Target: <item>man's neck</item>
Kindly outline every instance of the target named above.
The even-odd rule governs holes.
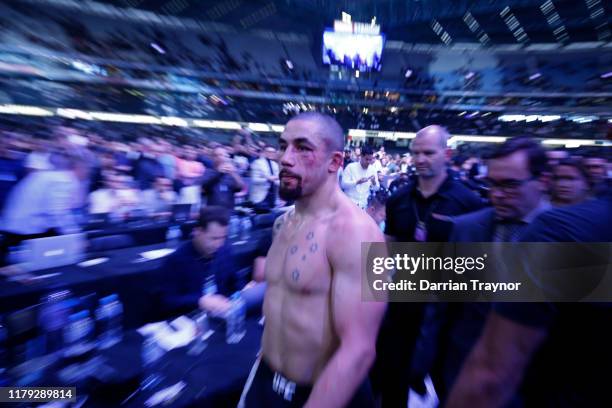
[[[447,175],[446,171],[442,171],[439,175],[429,178],[418,177],[418,187],[422,195],[427,198],[435,194],[439,189],[446,179]]]
[[[541,212],[545,211],[550,208],[550,203],[547,198],[541,197],[532,207],[526,210],[525,214],[519,217],[519,221],[524,221],[530,224]]]
[[[329,178],[316,192],[309,196],[298,199],[295,204],[295,210],[296,214],[306,217],[315,217],[327,212],[337,205],[335,198],[339,189],[337,181],[337,176],[334,172],[334,176]]]
[[[200,246],[197,240],[193,239],[192,242],[192,244],[198,256],[198,259],[202,259],[203,258],[208,259],[212,258],[212,255],[206,253],[204,249]]]

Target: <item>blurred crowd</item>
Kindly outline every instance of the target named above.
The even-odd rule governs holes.
[[[0,141],[2,227],[2,231],[29,237],[77,230],[90,214],[105,214],[116,220],[127,220],[133,217],[169,218],[175,204],[189,204],[194,217],[205,204],[233,208],[238,205],[267,210],[283,205],[277,195],[279,168],[276,147],[256,138],[246,131],[242,131],[227,143],[191,139],[187,144],[153,134],[129,140],[107,140],[100,135],[67,126],[55,126],[44,138],[7,130]],[[370,146],[347,144],[344,168],[339,174],[339,182],[347,194],[364,209],[373,196],[379,201],[415,179],[417,173],[413,157],[407,150],[390,153],[382,146],[374,152]],[[554,150],[548,151],[555,163],[561,163],[550,182],[548,193],[555,203],[575,203],[575,199],[566,198],[567,194],[580,194],[583,198],[607,176],[607,151],[604,147],[591,150]],[[488,199],[488,187],[484,181],[487,169],[482,157],[487,151],[462,149],[449,158],[449,174],[476,193],[485,203]]]
[[[3,254],[25,240],[72,233],[85,227],[88,219],[104,216],[117,225],[134,219],[171,220],[177,206],[185,205],[196,226],[190,239],[164,260],[163,269],[164,288],[162,301],[169,313],[199,308],[221,315],[231,308],[231,294],[241,289],[248,303],[261,304],[266,283],[263,274],[270,237],[261,240],[249,275],[240,274],[227,239],[227,227],[232,228],[231,210],[247,209],[265,215],[293,203],[280,200],[278,190],[282,154],[273,143],[267,143],[242,129],[227,143],[191,139],[188,144],[148,132],[146,137],[108,140],[102,136],[67,126],[55,126],[43,138],[17,132],[5,132],[0,140],[1,222]],[[522,136],[485,148],[450,150],[447,145],[450,134],[442,127],[433,125],[420,130],[407,150],[390,152],[383,146],[347,143],[337,181],[349,198],[370,215],[389,240],[408,242],[500,242],[526,240],[579,241],[606,241],[611,175],[609,150],[605,148],[545,150],[537,141]],[[391,303],[377,342],[381,351],[370,376],[375,390],[386,406],[406,406],[408,388],[426,395],[425,377],[431,376],[441,401],[460,401],[484,382],[472,378],[470,352],[485,347],[479,334],[488,333],[486,317],[494,312],[521,325],[530,325],[521,307],[504,306],[494,310],[490,303],[475,306],[466,302],[456,305]],[[545,379],[554,363],[547,363],[538,370]],[[584,364],[574,360],[575,373],[585,372]],[[515,356],[503,369],[513,369],[520,359]],[[564,335],[552,334],[550,341],[564,343]],[[486,358],[498,358],[505,353],[487,353]],[[504,347],[514,349],[509,336]],[[544,331],[551,319],[539,323]],[[583,341],[593,334],[585,331]]]

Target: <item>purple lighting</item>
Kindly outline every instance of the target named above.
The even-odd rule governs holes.
[[[150,46],[154,49],[161,54],[165,54],[165,50],[157,44],[155,43],[150,43]]]
[[[540,72],[534,74],[529,77],[529,80],[534,80],[542,76]]]
[[[603,79],[606,79],[612,77],[612,71],[606,73],[601,75],[602,80]]]

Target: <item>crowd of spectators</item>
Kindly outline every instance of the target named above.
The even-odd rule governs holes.
[[[192,139],[186,144],[148,132],[146,136],[115,140],[68,126],[55,126],[39,137],[13,131],[4,133],[0,141],[0,167],[3,208],[0,225],[5,250],[29,239],[77,232],[90,216],[107,215],[117,224],[137,217],[168,220],[175,204],[187,204],[196,223],[191,240],[182,244],[163,264],[166,284],[162,298],[167,310],[187,310],[198,307],[220,315],[228,308],[231,292],[242,289],[260,304],[265,288],[264,270],[266,249],[259,251],[248,286],[243,276],[237,274],[226,238],[230,212],[244,206],[262,214],[291,204],[278,198],[279,156],[275,143],[266,143],[243,130],[226,144]],[[546,150],[530,138],[515,138],[489,149],[463,149],[452,152],[447,149],[448,133],[440,126],[429,126],[419,131],[406,152],[387,152],[384,146],[346,144],[343,167],[338,175],[338,183],[352,201],[367,212],[391,240],[410,242],[492,242],[518,241],[531,224],[539,226],[542,234],[553,234],[560,228],[556,223],[538,224],[541,214],[557,214],[555,208],[568,212],[606,200],[610,191],[610,163],[607,150]],[[386,403],[406,405],[408,387],[424,393],[423,377],[431,375],[441,401],[466,398],[475,382],[469,369],[478,364],[469,353],[485,346],[479,338],[481,332],[492,336],[485,316],[513,320],[518,326],[529,325],[521,308],[484,306],[391,303],[378,339],[381,350],[396,350],[395,354],[381,352],[371,375],[375,391]],[[539,330],[550,330],[551,319],[538,326]],[[538,368],[547,374],[553,365]],[[577,231],[589,235],[588,225]],[[572,319],[559,312],[558,319]],[[550,341],[564,341],[553,334]],[[598,230],[593,226],[594,240]]]

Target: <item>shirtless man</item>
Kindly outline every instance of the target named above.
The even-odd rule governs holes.
[[[295,209],[278,218],[274,226],[274,239],[267,257],[265,275],[268,286],[264,302],[265,324],[262,355],[256,362],[243,392],[239,407],[307,407],[311,408],[372,406],[373,402],[366,376],[375,356],[375,341],[386,303],[361,301],[361,242],[385,242],[379,227],[340,190],[336,173],[343,163],[343,131],[335,120],[320,113],[309,112],[301,114],[290,120],[280,138],[280,197],[286,200],[295,200]]]

